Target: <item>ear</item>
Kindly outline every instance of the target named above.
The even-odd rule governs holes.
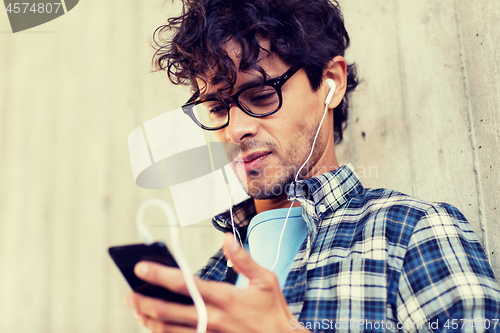
[[[328,64],[323,74],[323,82],[327,79],[331,79],[335,82],[336,86],[335,91],[331,100],[327,107],[330,109],[332,109],[338,106],[342,100],[346,92],[347,82],[347,63],[345,59],[341,56],[335,56]],[[329,86],[325,81],[322,85],[323,89],[326,91],[325,96],[328,94]]]

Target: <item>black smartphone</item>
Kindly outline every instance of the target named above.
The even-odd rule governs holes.
[[[159,286],[153,285],[138,278],[134,272],[134,266],[141,261],[150,261],[173,267],[179,267],[175,260],[164,243],[160,242],[156,242],[150,245],[142,244],[135,244],[120,246],[110,247],[108,251],[113,260],[118,267],[132,289],[136,292],[146,296],[157,298],[167,301],[185,304],[194,304],[190,297],[178,294]]]

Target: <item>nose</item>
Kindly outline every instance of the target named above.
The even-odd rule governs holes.
[[[240,144],[245,140],[253,137],[257,134],[259,126],[258,123],[259,119],[251,116],[247,114],[236,105],[232,104],[229,111],[229,123],[226,129],[226,138],[227,140],[236,144]]]

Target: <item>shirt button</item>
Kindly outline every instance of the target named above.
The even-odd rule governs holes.
[[[319,211],[322,213],[324,213],[326,210],[326,208],[322,203],[319,207]]]

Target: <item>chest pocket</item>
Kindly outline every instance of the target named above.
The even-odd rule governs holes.
[[[345,330],[346,326],[352,331],[385,331],[381,324],[385,322],[387,297],[386,278],[386,261],[362,258],[354,258],[318,266],[307,272],[307,283],[303,309],[300,316],[300,320],[306,322],[322,322],[322,325],[317,325],[319,329],[312,329],[316,332],[331,331],[337,329]],[[324,323],[328,320],[328,326]]]

